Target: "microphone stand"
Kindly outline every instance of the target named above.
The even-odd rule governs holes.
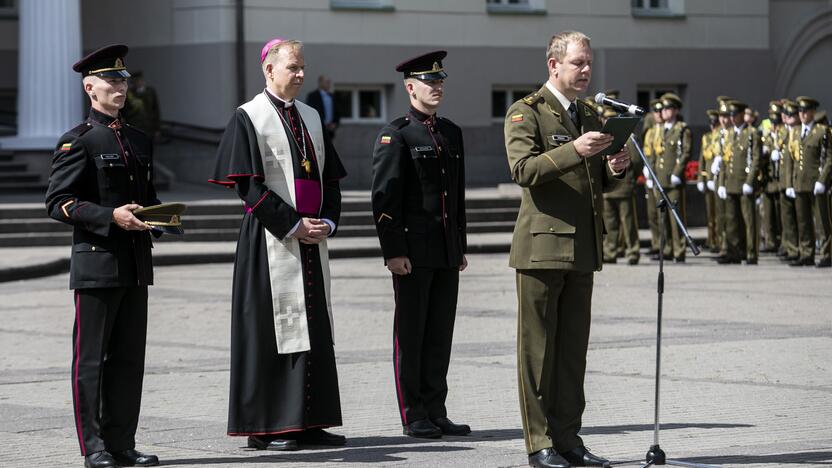
[[[667,459],[665,452],[659,447],[659,434],[660,428],[659,417],[661,353],[662,321],[664,282],[664,258],[663,253],[667,234],[664,227],[664,216],[668,209],[672,215],[677,225],[683,234],[689,247],[694,255],[699,255],[700,249],[693,240],[678,213],[675,206],[670,200],[659,182],[655,173],[640,146],[632,134],[629,139],[638,152],[654,183],[654,187],[661,198],[657,203],[660,218],[659,227],[659,270],[657,282],[658,287],[656,355],[654,417],[654,440],[646,455],[645,461],[640,468],[645,468],[655,465],[672,465],[699,468],[719,468],[718,466],[692,463],[679,460]],[[684,190],[683,184],[680,190]]]

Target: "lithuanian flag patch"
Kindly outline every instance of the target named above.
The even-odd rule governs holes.
[[[380,140],[380,144],[390,144],[391,140],[391,136],[382,136]]]
[[[72,143],[65,143],[60,146],[59,151],[66,152],[64,151],[69,151],[71,148]]]
[[[524,118],[523,114],[515,114],[510,117],[510,121],[513,123],[521,122],[525,119]]]

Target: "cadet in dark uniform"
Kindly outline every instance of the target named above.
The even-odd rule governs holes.
[[[395,69],[404,74],[404,85],[410,97],[411,106],[406,116],[396,119],[382,129],[376,140],[373,157],[372,205],[382,252],[388,269],[392,272],[395,301],[394,336],[394,367],[397,396],[404,434],[414,437],[433,438],[444,435],[464,435],[470,433],[470,426],[455,424],[447,418],[445,403],[448,390],[446,379],[449,364],[458,292],[459,272],[467,267],[463,138],[460,128],[448,119],[435,115],[443,96],[443,85],[446,74],[441,65],[446,51],[434,51],[401,63]]]
[[[122,122],[119,112],[126,99],[128,73],[122,61],[128,50],[126,45],[111,45],[95,51],[75,64],[72,69],[82,74],[84,87],[92,106],[88,120],[61,136],[54,154],[46,201],[49,216],[74,227],[69,288],[74,289],[75,322],[73,334],[72,391],[77,435],[86,467],[149,466],[158,465],[158,457],[135,451],[135,435],[139,414],[144,366],[147,317],[147,288],[153,281],[149,227],[132,214],[143,205],[159,204],[152,181],[152,149],[150,139],[141,131]]]

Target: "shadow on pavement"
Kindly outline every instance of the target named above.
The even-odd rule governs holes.
[[[320,451],[304,450],[295,452],[270,455],[261,455],[250,457],[239,456],[229,457],[174,459],[162,460],[161,465],[167,466],[184,465],[193,465],[200,466],[222,464],[269,463],[289,462],[294,463],[300,462],[311,463],[336,462],[353,463],[388,463],[407,460],[408,456],[397,456],[398,453],[427,453],[431,452],[442,453],[474,450],[473,447],[444,446],[430,445],[409,445],[407,446],[393,446],[373,448],[358,446],[335,450],[324,450]]]
[[[654,428],[654,424],[636,424],[632,425],[594,426],[583,428],[580,433],[584,435],[615,434],[630,432],[652,431]],[[687,429],[693,428],[706,429],[725,429],[754,427],[749,424],[707,423],[664,423],[660,425],[660,430]]]
[[[816,452],[793,452],[776,454],[760,455],[732,455],[700,457],[684,458],[684,461],[697,463],[716,464],[764,464],[787,465],[793,464],[802,465],[812,465],[829,466],[832,461],[832,451],[820,451]]]

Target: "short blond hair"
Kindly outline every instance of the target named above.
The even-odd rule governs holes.
[[[261,67],[265,77],[266,73],[266,66],[270,64],[274,65],[275,60],[281,49],[289,48],[303,50],[303,43],[298,40],[287,40],[274,44],[269,50],[262,62]]]
[[[548,60],[553,58],[558,62],[562,62],[566,54],[567,47],[571,43],[583,44],[590,48],[590,38],[583,33],[575,31],[563,31],[556,34],[551,38],[548,46],[546,55]]]

